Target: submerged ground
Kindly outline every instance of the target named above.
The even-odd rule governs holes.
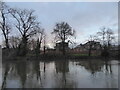
[[[3,88],[118,88],[118,67],[120,67],[119,63],[120,63],[119,61],[115,60],[109,60],[111,61],[103,60],[65,60],[47,61],[38,61],[32,60],[34,61],[20,61],[4,62],[2,66],[3,73]]]

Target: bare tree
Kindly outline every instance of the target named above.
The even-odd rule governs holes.
[[[106,32],[107,36],[107,45],[109,49],[112,42],[112,40],[114,40],[115,39],[114,34],[112,30],[113,29],[108,28]]]
[[[103,27],[100,32],[97,32],[98,36],[101,36],[102,38],[101,40],[99,37],[99,41],[100,39],[103,43],[103,48],[105,44],[106,45],[109,47],[111,44],[113,39],[115,39],[114,34],[112,30],[112,29],[104,27]]]
[[[42,43],[44,39],[45,34],[44,29],[43,30],[42,28],[40,33],[38,33],[37,45],[36,46],[35,52],[36,50],[36,55],[40,54],[40,50],[41,50]]]
[[[11,30],[11,28],[9,24],[8,23],[8,18],[7,20],[8,12],[8,7],[4,2],[0,2],[0,10],[1,18],[0,25],[0,29],[1,29],[5,40],[5,44],[6,48],[9,48],[9,34]]]
[[[27,52],[26,53],[27,49],[27,43],[28,39],[39,32],[40,32],[40,25],[39,24],[41,23],[37,22],[36,18],[34,14],[34,11],[33,10],[29,10],[23,9],[24,10],[20,9],[16,9],[10,8],[9,11],[13,17],[16,21],[16,24],[15,25],[18,30],[20,33],[22,37],[22,40],[19,46],[19,50],[18,54],[19,52],[23,55],[25,55]],[[20,51],[21,49],[21,53]]]
[[[100,40],[102,40],[102,43],[104,46],[105,42],[106,30],[106,29],[107,28],[103,27],[100,29],[102,30],[96,33],[103,38],[99,39]]]
[[[40,42],[39,40],[40,45],[40,49],[41,49],[41,45],[43,41],[44,37],[45,34],[44,29],[42,29],[40,35]]]
[[[114,34],[112,30],[112,29],[104,27],[105,28],[102,28],[100,32],[97,33],[99,37],[100,35],[102,38],[103,39],[99,39],[103,42],[102,49],[102,55],[106,57],[109,56],[109,52],[111,44],[112,44],[112,40],[114,40],[115,39]]]
[[[32,39],[28,40],[28,45],[27,45],[30,50],[35,50],[37,43],[35,39],[34,38],[30,38]]]
[[[98,37],[94,35],[90,35],[88,42],[89,42],[88,45],[88,55],[91,56],[91,54],[92,50],[96,48],[95,45],[98,43],[96,43],[98,39]],[[99,45],[99,47],[100,47],[100,46]]]
[[[44,44],[43,49],[44,51],[44,55],[46,52],[46,34],[44,34],[44,42],[43,40]]]
[[[55,37],[57,40],[62,42],[63,49],[62,52],[63,50],[63,55],[65,55],[65,45],[64,45],[66,40],[71,36],[74,36],[75,34],[75,30],[73,30],[71,26],[67,23],[65,22],[60,22],[62,23],[57,23],[55,26],[54,30],[53,30],[52,34],[55,34],[56,37]]]
[[[9,43],[10,47],[15,49],[18,48],[19,44],[20,44],[21,40],[19,37],[11,36],[9,40]]]
[[[38,37],[37,41],[36,45],[37,43],[35,50],[36,56],[39,56],[40,52],[40,41]]]

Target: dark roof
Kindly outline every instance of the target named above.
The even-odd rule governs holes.
[[[83,47],[88,44],[91,43],[100,45],[100,42],[93,41],[89,41],[84,44],[80,44],[75,47],[76,48]]]
[[[89,41],[86,43],[85,44],[89,43],[100,44],[100,42],[93,41]]]

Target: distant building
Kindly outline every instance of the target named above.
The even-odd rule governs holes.
[[[92,46],[92,50],[100,50],[101,49],[101,45],[100,42],[92,41],[88,41],[88,42],[84,44],[85,49],[89,50],[88,49],[90,48],[90,43]]]
[[[69,48],[69,46],[67,42],[63,43],[64,42],[58,42],[60,43],[56,43],[55,49],[57,50],[55,51],[62,51],[63,49],[63,44],[64,44],[66,52]]]
[[[90,49],[90,45],[91,43],[91,48],[93,52],[97,52],[100,51],[101,47],[101,46],[100,42],[93,41],[89,41],[84,44],[81,44],[77,46],[74,48],[74,52],[79,53],[88,53],[88,50]]]

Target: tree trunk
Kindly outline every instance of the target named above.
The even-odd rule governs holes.
[[[91,49],[89,49],[89,56],[91,56]]]
[[[64,41],[62,42],[63,48],[63,55],[67,54],[65,52],[65,42]]]
[[[8,39],[5,40],[6,46],[6,48],[9,49],[9,44]]]
[[[89,50],[89,54],[87,55],[91,56],[92,45],[90,45]]]
[[[41,44],[41,40],[40,42],[38,38],[37,43],[37,45],[35,50],[36,52],[36,56],[38,57],[40,53]]]
[[[8,36],[7,38],[8,33],[4,32],[6,31],[6,19],[3,13],[1,13],[2,15],[3,22],[2,26],[2,30],[5,40],[5,44],[7,49],[9,49]]]
[[[27,53],[27,37],[23,37],[23,38],[20,45],[19,44],[18,53],[16,53],[20,56],[25,56]]]
[[[44,55],[45,53],[45,45],[44,47]]]

